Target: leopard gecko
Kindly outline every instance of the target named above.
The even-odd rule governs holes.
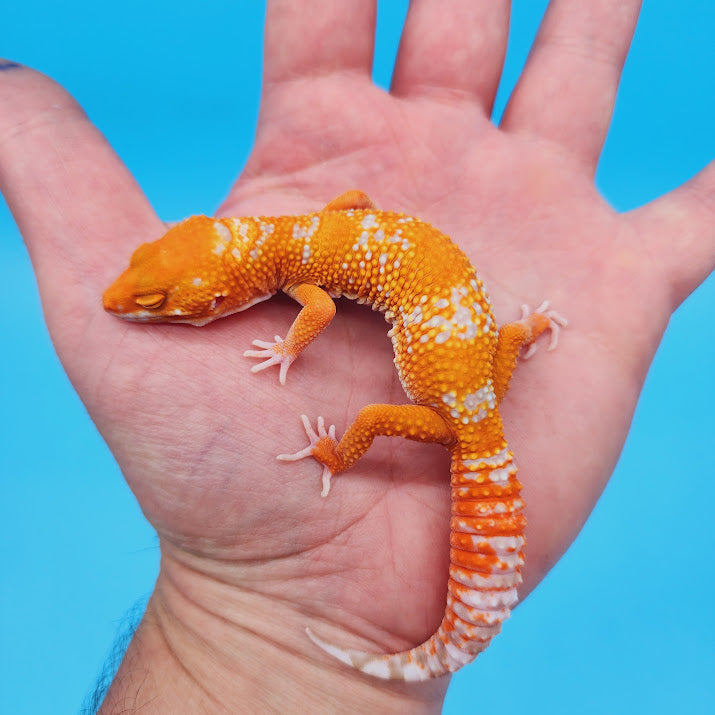
[[[446,609],[439,629],[421,645],[395,654],[372,654],[336,647],[307,630],[313,641],[334,657],[366,673],[385,679],[423,680],[456,671],[485,650],[516,602],[523,556],[525,520],[516,466],[505,439],[498,409],[520,352],[546,330],[551,331],[551,349],[565,320],[544,303],[534,312],[523,306],[521,319],[497,328],[483,284],[465,254],[445,235],[421,219],[399,213],[378,210],[368,196],[359,191],[348,191],[317,212],[298,216],[233,218],[192,217],[172,227],[160,240],[137,247],[127,268],[103,294],[104,309],[124,319],[145,322],[179,322],[201,325],[250,307],[282,290],[303,306],[284,339],[257,341],[245,355],[261,360],[251,368],[255,372],[276,365],[281,385],[297,356],[329,324],[335,313],[334,297],[345,296],[383,312],[394,349],[396,370],[412,405],[375,404],[364,407],[339,441],[320,416],[315,428],[306,416],[302,417],[309,444],[297,453],[278,456],[285,461],[312,457],[322,465],[322,497],[328,494],[331,476],[349,469],[367,450],[377,434],[442,444],[451,452],[451,548]]]

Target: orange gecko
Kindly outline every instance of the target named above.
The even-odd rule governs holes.
[[[262,360],[251,368],[254,372],[276,365],[283,385],[290,365],[330,322],[336,310],[332,297],[345,296],[384,312],[395,353],[394,362],[406,394],[414,404],[365,406],[339,441],[319,416],[315,430],[306,416],[302,417],[310,445],[295,454],[278,456],[282,461],[314,457],[323,467],[323,497],[328,494],[331,476],[349,469],[366,451],[377,434],[442,444],[451,452],[451,543],[447,603],[441,626],[426,642],[407,651],[391,654],[371,654],[336,647],[307,632],[318,646],[345,663],[377,677],[421,681],[458,670],[485,650],[516,602],[523,556],[525,519],[516,467],[505,440],[498,407],[504,396],[519,353],[545,331],[551,330],[551,349],[565,320],[544,304],[533,313],[524,307],[521,319],[497,329],[483,285],[465,254],[446,236],[418,218],[379,210],[363,192],[349,191],[330,202],[321,212],[298,216],[235,218],[192,217],[172,227],[161,239],[137,248],[127,269],[103,295],[105,310],[124,319],[147,322],[182,322],[200,325],[245,309],[282,290],[303,306],[285,338],[259,342],[245,355]]]

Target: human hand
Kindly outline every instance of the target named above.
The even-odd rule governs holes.
[[[370,83],[372,20],[357,3],[318,25],[305,11],[274,3],[269,9],[265,93],[256,151],[221,213],[292,213],[313,210],[345,188],[362,187],[383,207],[418,214],[447,232],[467,251],[491,291],[499,323],[516,317],[520,303],[548,297],[572,322],[557,351],[520,366],[504,409],[507,433],[520,465],[528,504],[529,534],[524,594],[540,579],[577,532],[610,474],[622,442],[643,376],[671,310],[711,268],[707,208],[697,197],[712,189],[712,170],[679,192],[629,216],[615,216],[594,190],[592,176],[636,10],[626,10],[619,31],[596,18],[588,26],[609,27],[609,37],[588,41],[577,11],[557,2],[550,13],[553,32],[573,39],[559,49],[543,35],[499,131],[487,120],[507,32],[502,4],[459,10],[479,17],[430,18],[431,3],[415,4],[406,30],[392,97]],[[52,120],[21,133],[2,150],[3,186],[32,252],[49,324],[61,358],[161,538],[164,561],[158,589],[171,601],[172,588],[221,583],[230,619],[247,597],[256,610],[277,600],[300,649],[306,618],[324,618],[367,638],[384,650],[415,644],[431,632],[443,608],[448,502],[446,457],[435,447],[378,444],[362,464],[338,478],[328,501],[319,501],[318,465],[279,465],[274,455],[302,445],[299,413],[323,414],[344,428],[362,405],[374,401],[402,401],[382,321],[350,305],[290,372],[287,388],[278,388],[276,375],[250,376],[242,352],[252,338],[278,333],[295,316],[296,306],[281,300],[200,330],[171,326],[151,328],[123,325],[100,313],[99,295],[139,242],[157,237],[164,229],[116,158],[58,88],[23,69],[2,77],[13,98],[5,124],[41,116]],[[493,28],[480,48],[463,46],[467,57],[452,58],[446,48],[476,26]],[[471,84],[454,85],[466,66],[482,68]],[[578,47],[579,55],[563,63],[564,46]],[[424,46],[423,22],[433,43]]]

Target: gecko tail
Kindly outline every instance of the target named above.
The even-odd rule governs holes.
[[[444,616],[437,631],[422,644],[406,651],[389,654],[373,654],[339,647],[323,640],[307,629],[307,634],[316,645],[338,660],[369,675],[383,679],[423,681],[453,673],[474,660],[489,644],[518,601],[517,589],[522,580],[520,572],[524,560],[523,549],[525,545],[523,503],[511,452],[505,447],[498,452],[486,455],[479,450],[463,449],[452,458],[452,508],[449,576]]]
[[[457,647],[443,634],[441,628],[426,641],[410,650],[389,654],[373,654],[356,650],[340,648],[316,636],[310,629],[306,628],[307,635],[320,648],[338,660],[371,676],[387,680],[424,681],[452,673],[474,660],[479,653],[487,647],[488,643],[471,643],[473,652],[467,652]]]

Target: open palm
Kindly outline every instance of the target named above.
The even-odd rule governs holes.
[[[383,208],[419,215],[447,233],[465,250],[488,287],[499,324],[518,317],[521,303],[537,304],[546,298],[571,321],[555,353],[540,352],[519,367],[502,411],[527,501],[528,545],[522,597],[539,581],[572,541],[598,498],[618,457],[647,368],[673,308],[711,271],[715,253],[712,214],[703,198],[715,189],[713,166],[670,195],[629,214],[617,215],[594,189],[593,178],[639,3],[607,1],[587,4],[554,1],[499,129],[489,119],[506,43],[508,2],[463,3],[447,17],[436,2],[424,0],[411,5],[390,95],[371,84],[374,17],[360,1],[337,4],[317,19],[292,2],[272,2],[268,9],[264,92],[256,144],[248,166],[217,213],[223,216],[312,212],[345,189],[362,188]],[[25,68],[15,68],[0,75],[3,135],[12,134],[0,150],[1,185],[30,249],[50,330],[63,363],[161,540],[163,561],[158,589],[202,591],[202,579],[221,584],[222,599],[255,605],[270,601],[292,627],[318,618],[315,630],[349,629],[341,643],[399,650],[430,636],[442,616],[446,583],[449,501],[447,455],[440,448],[381,439],[353,470],[336,478],[329,498],[320,499],[319,466],[308,460],[287,466],[274,457],[304,446],[299,414],[322,415],[341,432],[367,402],[405,402],[381,316],[341,301],[334,324],[298,359],[281,388],[276,370],[251,375],[243,351],[253,339],[284,335],[299,307],[283,297],[206,327],[129,325],[102,313],[100,296],[139,243],[159,237],[165,229],[119,160],[62,88]]]

